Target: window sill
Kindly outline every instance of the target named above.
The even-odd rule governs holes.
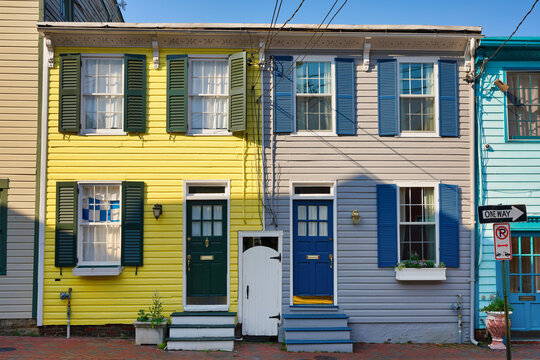
[[[339,136],[336,133],[332,132],[324,132],[306,131],[303,131],[299,132],[291,133],[291,136],[298,137],[335,137]]]
[[[395,267],[396,276],[396,280],[403,281],[442,281],[446,280],[446,268],[423,268],[419,269],[415,268],[402,268],[401,270]]]
[[[100,266],[96,265],[97,266],[78,266],[74,268],[72,272],[74,276],[116,276],[120,275],[123,270],[123,267],[119,265],[104,266]]]
[[[102,136],[127,135],[127,133],[121,130],[116,131],[112,130],[111,131],[95,132],[91,132],[81,131],[79,135],[84,136]]]
[[[403,132],[399,134],[398,133],[397,137],[410,138],[421,138],[419,137],[426,138],[440,138],[440,137],[437,133],[431,132]]]
[[[188,133],[187,131],[186,136],[231,136],[234,134],[233,133],[226,130],[218,130],[214,131],[202,132],[190,131]]]

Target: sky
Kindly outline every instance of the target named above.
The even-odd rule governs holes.
[[[349,0],[332,22],[332,24],[394,24],[482,26],[485,36],[509,36],[533,4],[533,0],[372,0]],[[174,23],[270,23],[275,4],[275,0],[244,1],[235,0],[124,0],[127,4],[123,14],[126,22]],[[333,5],[335,0],[305,0],[300,10],[290,23],[303,24],[319,24]],[[540,36],[540,1],[520,28],[515,36]],[[302,0],[283,0],[277,23],[282,23],[290,17]],[[345,0],[339,0],[328,21]]]

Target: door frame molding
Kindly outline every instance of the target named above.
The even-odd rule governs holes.
[[[231,231],[230,224],[230,180],[183,180],[183,201],[182,210],[183,214],[182,237],[182,305],[184,311],[228,311],[230,306],[230,235]],[[227,301],[226,305],[186,305],[187,285],[186,261],[185,260],[187,248],[186,240],[187,230],[187,200],[227,200],[227,281]],[[189,186],[195,185],[208,186],[225,186],[225,193],[193,194],[188,193]]]
[[[243,322],[243,262],[242,258],[243,250],[243,237],[265,236],[270,237],[278,237],[278,252],[282,257],[281,265],[279,268],[279,273],[278,275],[280,284],[278,291],[279,303],[281,309],[282,299],[282,280],[283,252],[283,231],[265,231],[263,230],[259,231],[238,231],[238,310],[237,315],[239,324]]]
[[[332,223],[333,221],[333,271],[333,305],[338,306],[337,281],[338,253],[337,248],[337,180],[333,181],[290,181],[289,184],[289,240],[289,262],[290,266],[289,277],[289,305],[293,305],[293,288],[294,290],[293,277],[294,270],[293,261],[293,242],[294,238],[293,229],[294,222],[293,215],[293,204],[294,200],[332,200],[333,204]],[[326,195],[322,194],[295,194],[293,189],[297,186],[330,186],[330,194]]]

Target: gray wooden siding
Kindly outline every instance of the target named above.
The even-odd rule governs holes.
[[[38,36],[36,25],[39,15],[39,0],[13,0],[0,2],[0,64],[0,178],[9,178],[8,201],[7,255],[7,274],[0,276],[0,318],[31,318],[32,312],[33,258],[36,168],[38,77]]]
[[[78,22],[124,22],[120,11],[116,8],[116,0],[74,0],[74,17],[73,21]],[[44,21],[64,21],[61,15],[60,4],[60,0],[43,0],[45,4]],[[106,12],[102,4],[105,4],[107,10]]]
[[[355,60],[357,71],[357,136],[309,136],[271,135],[272,122],[271,91],[264,98],[265,154],[265,200],[277,220],[277,227],[272,222],[272,214],[266,211],[267,230],[278,229],[284,231],[283,248],[283,311],[288,312],[290,289],[290,212],[289,185],[291,181],[337,181],[337,269],[338,305],[350,316],[349,323],[353,330],[352,337],[355,341],[376,342],[388,341],[457,342],[457,314],[451,306],[458,301],[458,294],[463,295],[464,316],[463,339],[468,339],[470,315],[470,213],[471,197],[469,163],[469,86],[462,80],[464,76],[462,60],[460,64],[459,98],[460,138],[406,138],[378,136],[377,99],[377,76],[376,59],[372,58],[370,72],[363,72],[359,56]],[[460,268],[448,268],[446,281],[437,283],[407,282],[396,282],[394,268],[377,268],[377,253],[376,183],[391,183],[397,180],[420,181],[439,181],[460,186],[461,227],[460,232]],[[362,217],[361,225],[351,225],[351,212],[356,209]],[[271,86],[271,74],[267,71],[264,75],[264,91]],[[272,152],[274,156],[275,179],[272,178]]]

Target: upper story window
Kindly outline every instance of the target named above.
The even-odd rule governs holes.
[[[227,59],[194,59],[190,61],[191,74],[189,95],[190,101],[190,133],[224,133],[228,132],[229,102],[229,76],[228,63]]]
[[[332,116],[331,109],[332,101],[331,62],[296,62],[296,127],[297,131],[332,131]]]
[[[434,100],[435,102],[434,82],[434,63],[400,63],[399,69],[400,109],[400,126],[401,132],[412,132],[416,131],[423,132],[435,132]]]
[[[119,57],[102,58],[84,57],[82,68],[83,72],[82,81],[82,110],[81,133],[85,134],[110,132],[123,132],[124,87],[123,82],[124,76],[123,71],[124,59]]]
[[[434,187],[399,187],[399,249],[400,257],[399,261],[416,259],[436,261],[436,231]]]
[[[540,136],[540,72],[507,71],[507,80],[509,88],[507,95],[507,110],[509,139],[538,139]]]
[[[73,0],[60,0],[60,11],[61,19],[64,21],[73,21]]]
[[[80,264],[120,264],[121,236],[121,186],[118,184],[85,184],[80,186],[81,199],[79,233],[79,254]]]

